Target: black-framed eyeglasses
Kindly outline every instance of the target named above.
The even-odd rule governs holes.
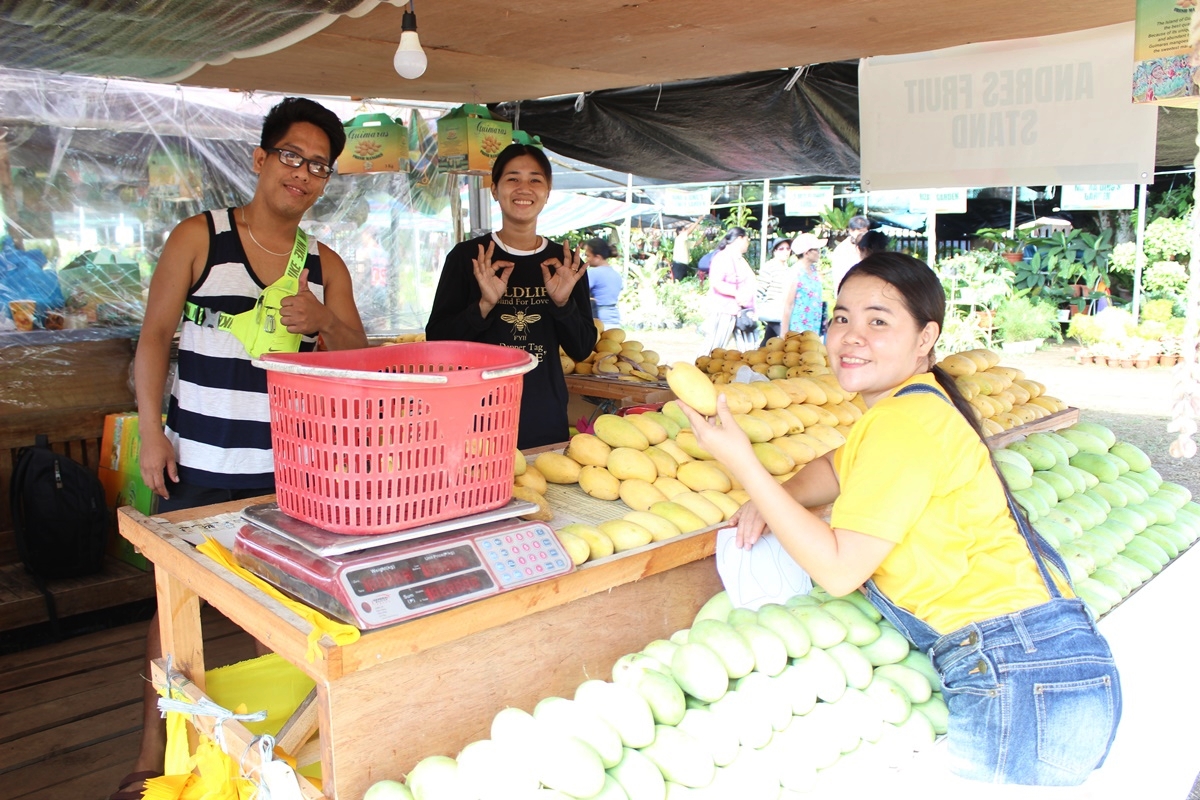
[[[306,158],[292,151],[278,148],[263,148],[268,152],[275,153],[282,164],[295,168],[306,165],[310,174],[322,179],[327,179],[333,174],[334,168],[330,165],[320,161]]]

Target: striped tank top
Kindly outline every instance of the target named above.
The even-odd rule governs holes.
[[[254,366],[242,343],[230,333],[183,320],[180,336],[178,367],[172,386],[165,432],[175,449],[181,482],[211,488],[273,490],[274,476],[266,371]],[[203,273],[189,291],[187,300],[207,309],[234,314],[252,309],[265,286],[254,274],[235,226],[232,209],[205,213],[209,229],[209,254]],[[324,301],[319,245],[312,237],[306,263],[309,287],[319,301]],[[312,351],[316,344],[316,336],[303,336],[300,351]]]

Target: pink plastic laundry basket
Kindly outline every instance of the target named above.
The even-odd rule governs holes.
[[[500,507],[510,501],[523,375],[537,365],[536,357],[518,349],[460,341],[411,343],[346,351],[266,355],[254,363],[267,370],[277,501],[283,513],[335,533],[361,535],[387,533]]]

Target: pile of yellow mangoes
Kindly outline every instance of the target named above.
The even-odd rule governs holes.
[[[563,452],[542,452],[530,465],[519,455],[513,496],[544,504],[545,483],[576,484],[587,494],[602,500],[621,501],[630,510],[623,517],[594,525],[571,523],[557,532],[576,564],[708,527],[729,519],[748,497],[734,476],[700,447],[680,407],[672,400],[661,411],[623,416],[604,414],[595,419],[592,433],[575,434]],[[835,383],[813,379],[784,379],[716,387],[691,364],[682,364],[694,372],[693,379],[723,393],[738,425],[746,432],[762,465],[782,483],[803,465],[842,444],[851,424],[864,410],[858,397],[838,390]],[[678,378],[680,364],[670,370]]]
[[[975,409],[986,433],[993,435],[1066,409],[1065,402],[1046,393],[1046,386],[1036,381],[1026,379],[1022,370],[1000,365],[1000,355],[988,349],[973,349],[949,355],[939,361],[938,365],[954,378],[958,388]]]
[[[716,348],[707,355],[696,359],[696,366],[711,376],[713,383],[724,384],[732,382],[739,368],[745,366],[772,379],[826,375],[831,373],[827,363],[827,353],[818,333],[812,331],[790,332],[786,338],[776,337],[767,340],[762,347],[744,352],[730,349]]]
[[[616,379],[630,381],[655,382],[663,380],[665,375],[665,367],[659,366],[659,353],[645,349],[642,343],[628,338],[627,332],[620,328],[605,328],[602,322],[595,320],[599,335],[592,353],[583,361],[575,362],[560,348],[560,358],[564,374],[597,375],[610,375]]]

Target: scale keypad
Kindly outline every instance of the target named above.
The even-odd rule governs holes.
[[[518,530],[476,539],[484,559],[497,577],[503,589],[536,581],[552,575],[568,572],[572,563],[555,537],[544,529],[539,527],[526,530]]]

